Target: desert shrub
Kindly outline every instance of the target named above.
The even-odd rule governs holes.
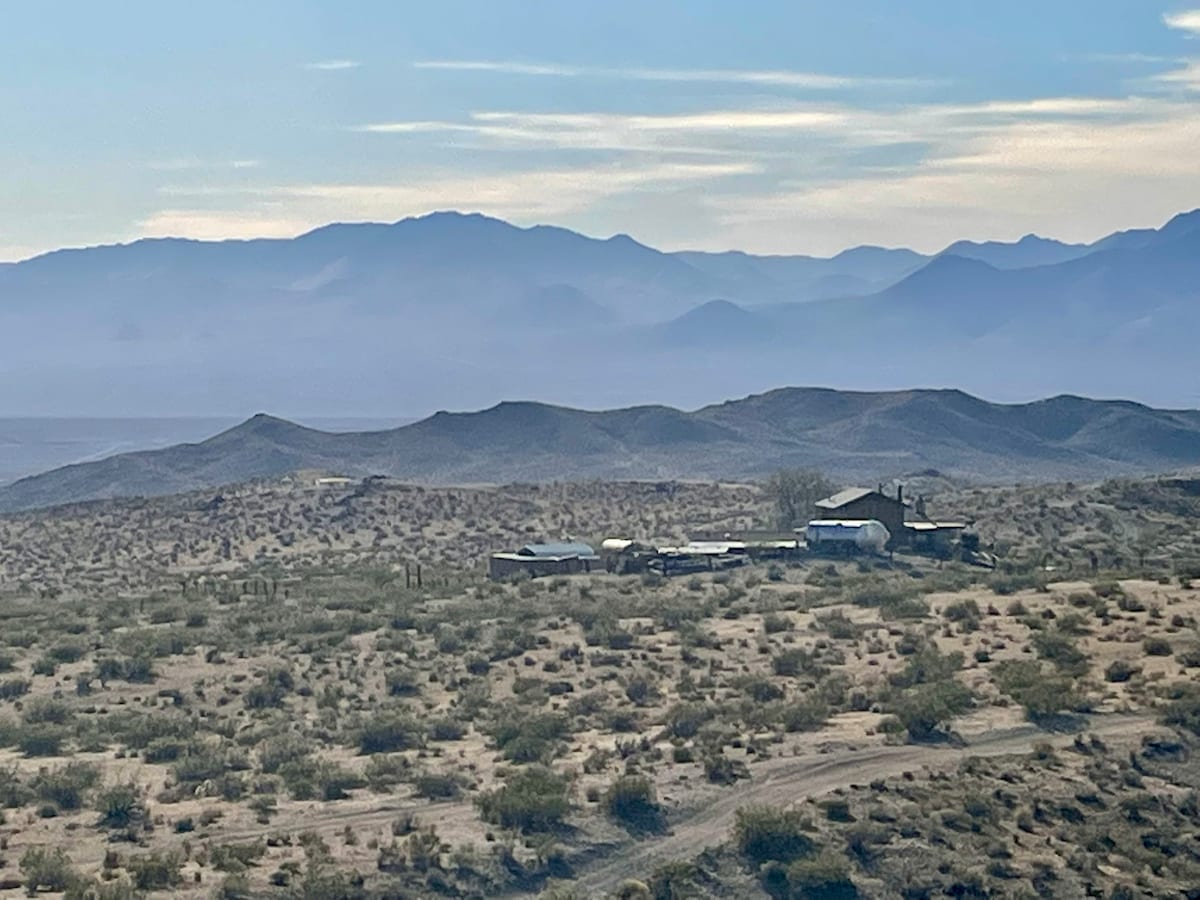
[[[1020,591],[1040,589],[1044,586],[1044,581],[1037,575],[1030,573],[998,574],[988,579],[988,585],[993,592],[1001,596],[1011,595]]]
[[[302,736],[290,733],[286,733],[266,739],[257,750],[261,769],[266,774],[275,774],[284,764],[310,756],[314,749],[313,744]]]
[[[56,770],[43,772],[34,780],[33,789],[39,799],[54,804],[59,810],[78,810],[83,806],[85,794],[98,783],[100,776],[100,768],[93,764],[82,762],[72,762]]]
[[[660,828],[662,809],[658,802],[653,784],[647,777],[633,775],[619,777],[604,794],[604,804],[608,814],[624,825],[643,830],[650,830]]]
[[[359,747],[359,752],[365,755],[392,752],[417,748],[424,743],[424,729],[411,717],[398,713],[384,713],[367,720],[358,730],[356,740]]]
[[[735,684],[738,689],[757,703],[764,704],[781,699],[784,694],[782,689],[766,677],[758,676],[746,676],[737,680]]]
[[[1140,673],[1141,669],[1129,663],[1120,660],[1116,660],[1107,667],[1105,671],[1105,678],[1108,682],[1115,683],[1121,683],[1129,681],[1132,677]]]
[[[762,624],[764,632],[769,635],[793,630],[794,624],[791,618],[785,615],[774,613],[769,613],[763,616]]]
[[[143,891],[160,891],[172,889],[180,885],[183,880],[180,870],[183,862],[182,854],[175,852],[154,852],[140,856],[132,856],[125,862],[125,867],[129,872],[136,888]]]
[[[0,681],[0,701],[17,699],[25,695],[29,691],[31,684],[29,680],[24,678],[11,678]]]
[[[130,657],[106,656],[97,659],[91,677],[103,683],[110,681],[124,681],[137,684],[152,683],[156,677],[151,660],[148,656],[139,655]]]
[[[778,722],[788,732],[801,732],[817,730],[825,724],[829,714],[829,707],[825,702],[816,697],[810,697],[797,702],[782,704],[778,712]]]
[[[462,739],[466,731],[465,724],[450,718],[441,718],[431,722],[429,728],[431,739],[437,741],[457,741]]]
[[[43,890],[55,893],[65,892],[78,878],[63,848],[30,847],[22,856],[19,864],[24,880],[27,893],[32,896]]]
[[[1147,637],[1142,645],[1145,653],[1150,656],[1168,656],[1172,655],[1173,649],[1171,643],[1166,639],[1159,637]]]
[[[1065,675],[1051,675],[1045,672],[1038,663],[1030,660],[1011,660],[997,664],[994,671],[994,678],[998,687],[1024,707],[1028,717],[1034,721],[1077,708],[1080,702],[1072,680]]]
[[[243,843],[230,843],[213,845],[209,851],[209,861],[213,868],[225,872],[241,872],[259,860],[266,854],[267,846],[265,839]]]
[[[394,670],[387,673],[385,677],[385,682],[388,694],[395,697],[414,697],[420,695],[421,689],[417,673],[409,670]]]
[[[66,725],[74,718],[74,710],[62,701],[50,698],[40,697],[27,703],[22,713],[22,718],[25,723],[32,725],[42,725],[46,724],[59,725]]]
[[[401,754],[392,755],[384,754],[378,754],[371,757],[364,769],[363,774],[371,790],[378,792],[387,792],[397,785],[410,779],[412,772],[412,766],[408,759]]]
[[[751,777],[748,768],[744,762],[730,758],[718,749],[705,754],[702,763],[706,779],[712,784],[731,785],[741,779],[745,779]]]
[[[814,627],[825,632],[832,638],[836,640],[852,640],[857,638],[861,631],[861,627],[850,620],[842,610],[835,610],[815,619]]]
[[[248,709],[260,709],[277,708],[281,706],[289,693],[295,689],[294,679],[290,671],[281,667],[272,669],[262,675],[259,682],[246,691],[244,698],[244,703]]]
[[[668,712],[666,718],[666,726],[669,733],[672,737],[687,739],[695,736],[703,725],[712,718],[712,710],[706,705],[698,703],[682,703],[674,705]]]
[[[320,799],[326,801],[342,800],[349,796],[348,791],[364,787],[368,783],[365,778],[335,763],[310,757],[290,761],[280,767],[279,774],[285,788],[293,799],[300,800]]]
[[[143,791],[139,786],[131,782],[113,784],[99,791],[93,805],[100,814],[99,826],[112,829],[124,829],[145,820],[147,812],[143,799]]]
[[[1200,737],[1200,691],[1191,685],[1182,685],[1175,688],[1174,695],[1163,709],[1160,717],[1163,724],[1184,729]]]
[[[1088,657],[1074,642],[1069,636],[1059,630],[1039,632],[1033,636],[1032,643],[1039,657],[1054,663],[1058,670],[1066,674],[1077,676],[1085,674],[1089,666]]]
[[[476,802],[484,820],[508,828],[515,828],[524,831],[549,831],[557,828],[570,810],[569,785],[567,779],[544,767],[533,767],[514,771],[501,787],[481,795]]]
[[[788,648],[772,657],[772,668],[776,675],[793,677],[801,675],[805,675],[815,678],[819,678],[826,674],[827,669],[817,661],[813,654],[802,648]]]
[[[549,712],[525,717],[504,713],[493,726],[491,733],[500,752],[509,760],[519,763],[543,761],[553,755],[558,742],[567,732],[567,722],[564,717]]]
[[[890,676],[891,685],[902,688],[914,687],[918,685],[943,682],[954,678],[955,673],[961,670],[964,658],[958,651],[944,654],[933,647],[924,646],[909,655],[904,668]]]
[[[679,900],[699,896],[696,881],[699,871],[693,863],[677,860],[660,865],[647,880],[646,885],[653,900]]]
[[[16,746],[26,757],[49,757],[61,755],[63,746],[68,736],[66,729],[58,725],[42,724],[21,727],[16,734]]]
[[[952,677],[944,681],[923,683],[897,693],[888,703],[888,711],[897,717],[908,732],[912,740],[919,741],[927,740],[937,735],[952,719],[968,710],[973,700],[971,692],[963,685]]]
[[[740,808],[737,812],[734,827],[734,843],[739,853],[753,863],[759,865],[771,861],[789,862],[809,854],[813,848],[813,842],[805,833],[809,826],[805,817],[798,811],[766,806]]]
[[[15,766],[10,768],[0,768],[0,810],[25,806],[34,799],[34,793],[31,787],[22,779],[18,770]]]
[[[462,790],[462,780],[454,774],[438,773],[423,773],[413,781],[415,793],[421,797],[438,800],[443,799],[451,799],[459,796]]]
[[[68,664],[78,662],[87,654],[87,648],[83,643],[76,641],[63,641],[55,644],[46,651],[46,655],[57,663]]]
[[[792,896],[800,898],[818,897],[824,900],[853,900],[858,897],[858,892],[850,878],[849,862],[844,858],[828,850],[814,856],[795,860],[788,865],[786,871],[786,881]]]
[[[184,753],[171,767],[172,774],[176,781],[186,784],[218,779],[229,772],[244,771],[250,768],[249,758],[240,748],[212,741],[201,742],[197,741],[189,744]]]

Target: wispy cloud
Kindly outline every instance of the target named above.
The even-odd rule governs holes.
[[[641,198],[683,186],[714,185],[726,179],[755,174],[759,169],[751,162],[695,163],[648,161],[638,164],[580,166],[550,170],[525,170],[474,177],[429,172],[401,183],[341,184],[325,183],[248,187],[167,187],[160,193],[199,205],[178,206],[156,212],[139,223],[140,236],[178,236],[204,239],[293,235],[332,221],[386,221],[448,208],[476,211],[530,223],[577,213],[602,200],[636,192]]]
[[[343,59],[334,59],[330,60],[319,61],[306,64],[305,68],[318,71],[341,71],[353,69],[360,67],[361,63],[355,60]]]
[[[259,168],[262,164],[260,160],[246,158],[242,159],[220,160],[204,159],[197,157],[179,157],[152,161],[146,164],[152,170],[164,172],[179,172],[228,169],[241,170]]]
[[[1163,20],[1166,25],[1173,29],[1186,31],[1200,37],[1200,9],[1195,9],[1166,14]]]
[[[633,67],[627,68],[580,66],[550,63],[535,63],[501,60],[430,60],[414,62],[413,66],[418,69],[503,74],[523,76],[570,78],[594,78],[666,82],[756,85],[760,86],[825,91],[871,86],[914,86],[935,83],[927,80],[911,78],[888,78],[849,76],[790,70],[701,69],[664,69]]]

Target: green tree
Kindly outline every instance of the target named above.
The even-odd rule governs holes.
[[[791,529],[806,524],[812,516],[815,503],[835,492],[836,486],[819,472],[808,470],[782,470],[771,476],[766,483],[765,490],[775,506],[776,526],[782,529]]]

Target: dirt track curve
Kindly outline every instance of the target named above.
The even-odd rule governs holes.
[[[673,813],[669,833],[620,848],[581,872],[574,886],[590,897],[600,897],[616,889],[625,879],[646,875],[660,863],[679,858],[690,858],[727,840],[738,808],[759,804],[783,805],[826,794],[836,789],[917,770],[943,771],[972,756],[998,756],[1030,752],[1037,743],[1048,742],[1056,746],[1071,743],[1073,735],[1050,734],[1031,725],[982,733],[963,747],[915,745],[873,746],[837,755],[817,753],[766,760],[752,768],[753,779],[739,784],[705,806]],[[1138,737],[1155,724],[1152,715],[1110,715],[1090,717],[1085,732],[1110,740]]]

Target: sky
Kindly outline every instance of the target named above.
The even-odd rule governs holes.
[[[1081,242],[1122,228],[1156,226],[1200,201],[1200,7],[1143,0],[1028,2],[716,0],[404,0],[214,0],[189,4],[144,0],[46,0],[5,6],[0,69],[0,260],[17,260],[51,249],[170,235],[206,239],[291,236],[332,221],[390,221],[439,209],[477,210],[524,225],[554,223],[600,237],[623,232],[658,248],[825,254],[864,243],[937,251],[958,238],[1012,240],[1030,232]]]

